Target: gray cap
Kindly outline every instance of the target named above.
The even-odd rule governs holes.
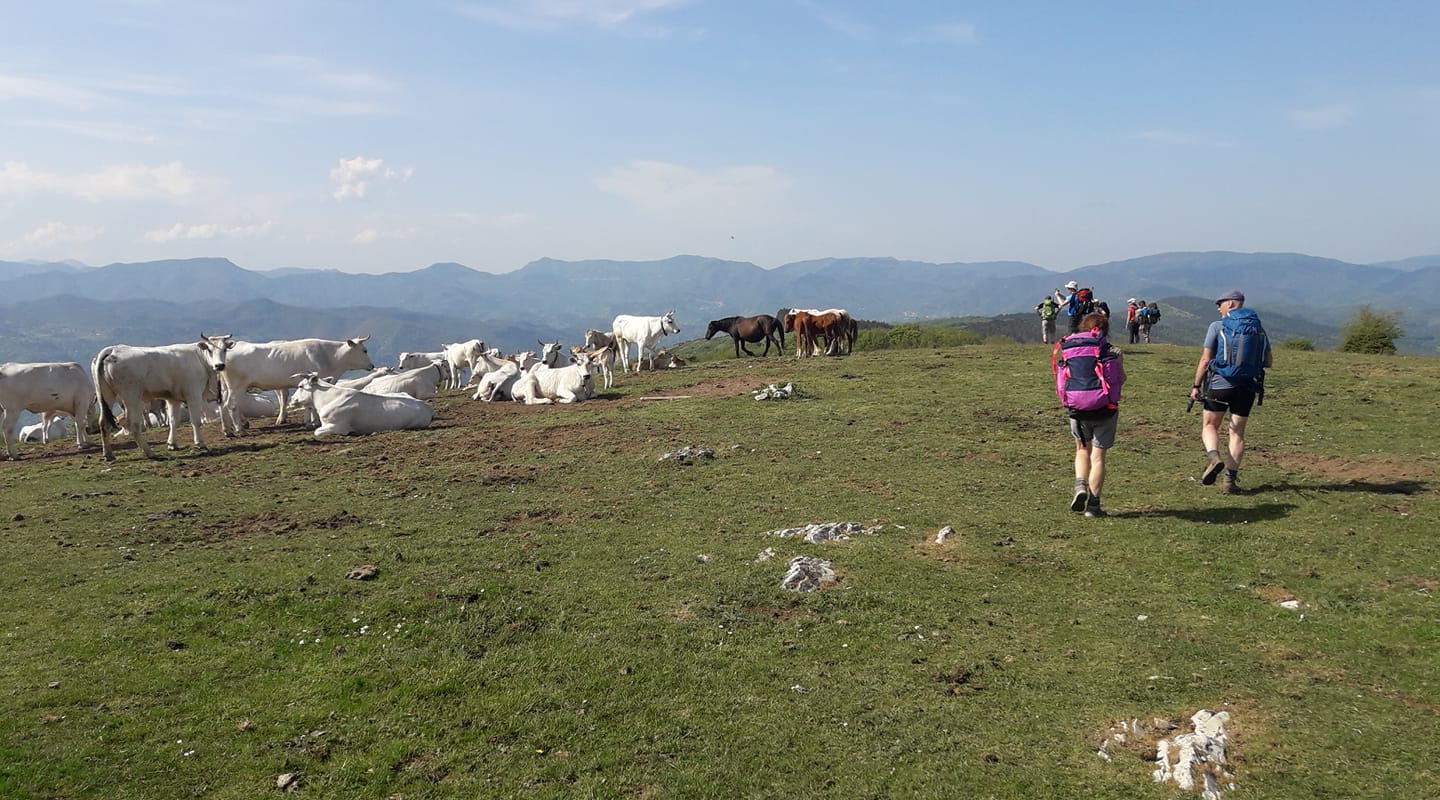
[[[1245,295],[1239,289],[1231,289],[1217,298],[1216,301],[1217,304],[1224,301],[1234,300],[1243,303],[1245,300]]]

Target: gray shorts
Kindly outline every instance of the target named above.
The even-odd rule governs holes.
[[[1118,412],[1105,418],[1096,420],[1087,420],[1071,418],[1069,422],[1072,435],[1081,445],[1090,445],[1093,441],[1093,446],[1102,449],[1110,449],[1114,444],[1117,430]]]

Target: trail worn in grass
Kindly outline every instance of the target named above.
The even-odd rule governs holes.
[[[317,441],[297,426],[265,426],[237,441],[210,430],[211,454],[183,450],[150,463],[129,445],[112,466],[65,443],[24,447],[25,460],[0,464],[4,658],[0,660],[0,795],[11,797],[251,798],[275,792],[277,775],[298,772],[297,795],[338,798],[545,797],[1175,797],[1175,788],[1151,783],[1146,746],[1095,753],[1115,721],[1230,711],[1235,797],[1433,797],[1440,751],[1440,549],[1435,542],[1440,443],[1429,427],[1440,361],[1285,351],[1252,422],[1241,497],[1200,486],[1199,416],[1183,413],[1195,352],[1163,345],[1129,348],[1127,397],[1104,495],[1111,518],[1092,521],[1067,511],[1073,449],[1050,387],[1048,352],[1038,347],[977,346],[812,359],[730,360],[618,379],[617,390],[577,407],[525,407],[442,397],[432,430]],[[840,582],[817,593],[787,593],[778,584],[793,555],[831,559]],[[879,527],[845,542],[810,544],[766,532],[831,520]],[[799,396],[756,403],[749,390],[793,380]],[[715,451],[686,465],[659,457],[686,445]],[[345,577],[362,564],[379,569],[371,581]],[[936,545],[942,525],[958,534]]]

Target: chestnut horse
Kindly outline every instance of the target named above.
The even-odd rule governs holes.
[[[705,339],[709,340],[717,333],[724,332],[731,335],[735,348],[735,357],[739,359],[742,348],[747,356],[756,357],[743,343],[752,343],[765,342],[765,349],[761,356],[767,356],[773,341],[777,349],[777,353],[783,355],[784,341],[784,329],[774,316],[765,314],[747,317],[733,316],[711,321],[708,326]]]

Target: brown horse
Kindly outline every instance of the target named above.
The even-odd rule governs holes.
[[[765,342],[765,349],[761,356],[767,356],[773,341],[777,349],[777,353],[783,355],[784,343],[784,329],[774,316],[764,314],[749,317],[733,316],[711,321],[707,328],[705,339],[709,341],[716,333],[725,332],[731,336],[735,346],[735,357],[739,359],[742,348],[749,357],[757,357],[743,343],[752,343]]]

